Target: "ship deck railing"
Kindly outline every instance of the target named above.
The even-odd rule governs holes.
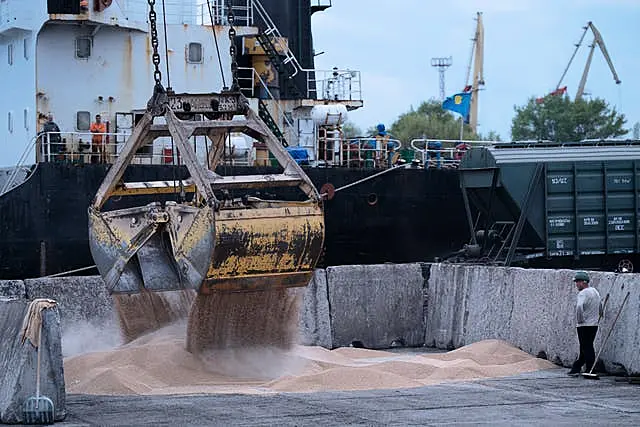
[[[416,155],[425,167],[434,168],[457,168],[463,156],[470,148],[480,146],[495,146],[497,141],[462,140],[464,139],[454,140],[420,138],[418,139],[413,139],[410,143],[411,148],[416,151]]]
[[[332,101],[362,101],[361,76],[360,71],[346,69],[344,70],[335,68],[331,70],[305,70],[307,86],[306,89],[308,98],[312,99]]]
[[[52,162],[78,164],[99,163],[114,164],[131,133],[52,132],[40,134],[36,142],[36,153],[37,162]],[[141,147],[134,156],[131,164],[162,165],[178,165],[182,163],[177,147],[171,146],[169,138],[161,138],[151,144]],[[235,146],[230,156],[228,152],[225,153],[224,163],[229,165],[246,166],[255,164],[255,154],[253,150]],[[206,162],[208,141],[205,136],[192,136],[191,142],[197,157],[203,164]],[[94,137],[103,139],[101,144],[94,143]]]
[[[337,165],[351,167],[374,168],[384,168],[392,166],[393,160],[393,155],[398,152],[402,147],[401,141],[394,139],[388,139],[372,137],[356,137],[352,138],[330,137],[319,138],[317,159],[327,165]]]
[[[273,94],[264,80],[259,74],[255,68],[251,67],[238,67],[238,70],[247,72],[248,76],[240,76],[238,77],[240,88],[252,98],[257,98],[277,101],[277,98]],[[276,114],[277,123],[284,123],[287,129],[294,129],[294,125],[290,118],[283,110],[278,102],[273,102],[268,105],[273,108]]]

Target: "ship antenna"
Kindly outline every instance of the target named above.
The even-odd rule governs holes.
[[[166,13],[165,6],[165,0],[162,0],[163,20],[164,37],[165,47],[165,59],[167,78],[167,90],[171,91],[170,75],[169,66],[168,52],[167,33]]]
[[[217,54],[223,85],[224,90],[227,90],[228,88],[226,84],[224,71],[217,37],[216,32],[214,27],[215,23],[211,6],[210,1],[211,0],[207,0],[207,4],[211,22],[213,36]]]

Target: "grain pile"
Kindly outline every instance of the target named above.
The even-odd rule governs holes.
[[[319,347],[294,346],[289,350],[270,347],[255,347],[208,350],[196,355],[185,350],[185,323],[169,326],[112,350],[84,354],[65,359],[64,367],[67,393],[109,394],[248,393],[301,392],[395,388],[407,388],[450,381],[468,380],[509,375],[554,367],[550,362],[535,358],[501,341],[495,340],[482,341],[447,353],[400,353],[350,348],[340,348],[332,351]]]

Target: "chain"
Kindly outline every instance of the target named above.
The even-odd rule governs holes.
[[[156,21],[157,17],[154,8],[156,0],[148,0],[149,8],[149,18],[151,33],[151,44],[153,49],[152,60],[155,69],[154,72],[154,79],[155,81],[153,97],[147,102],[147,110],[151,112],[155,117],[165,113],[168,102],[167,94],[161,83],[162,76],[160,69],[160,56],[158,52],[158,47],[159,45]]]
[[[229,26],[229,32],[230,46],[229,50],[231,61],[232,84],[231,89],[233,91],[239,91],[238,72],[237,54],[235,41],[236,35],[236,31],[234,27],[235,19],[233,9],[233,0],[228,0],[227,5],[227,15]]]
[[[160,69],[160,56],[158,52],[158,48],[159,44],[158,37],[156,22],[157,18],[156,13],[154,7],[156,0],[148,0],[149,8],[149,19],[151,31],[151,44],[153,49],[152,60],[155,68],[154,73],[154,78],[156,86],[161,86],[161,77],[162,77]]]

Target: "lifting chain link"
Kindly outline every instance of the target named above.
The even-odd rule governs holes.
[[[149,18],[151,33],[151,45],[153,50],[152,57],[152,61],[155,67],[154,74],[155,86],[161,86],[161,77],[162,77],[159,65],[160,65],[160,56],[158,52],[159,40],[158,42],[157,21],[157,16],[154,7],[156,0],[148,0],[149,8]]]
[[[232,80],[231,91],[239,91],[238,74],[238,70],[237,55],[235,39],[236,37],[236,31],[234,27],[235,20],[233,8],[233,0],[228,0],[227,5],[227,16],[229,27],[229,32],[230,46],[229,50],[231,61],[231,66]]]

